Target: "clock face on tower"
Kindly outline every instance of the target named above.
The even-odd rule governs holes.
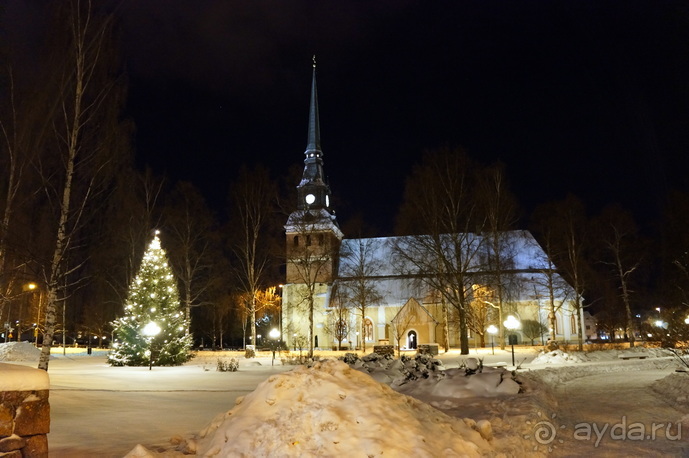
[[[305,197],[305,202],[310,205],[314,203],[315,201],[315,196],[312,194],[307,194]]]

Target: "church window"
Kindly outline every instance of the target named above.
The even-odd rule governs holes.
[[[370,318],[366,317],[364,321],[364,337],[365,341],[373,341],[373,324]]]
[[[306,246],[311,246],[311,237],[310,235],[306,235]]]
[[[293,241],[293,245],[296,246],[294,247],[299,246],[299,236],[294,236]]]
[[[319,234],[318,239],[319,246],[320,244],[322,247],[325,243],[325,238],[323,234]]]

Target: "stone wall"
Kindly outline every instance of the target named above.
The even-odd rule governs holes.
[[[23,366],[6,364],[0,364],[0,458],[48,458],[48,444],[47,435],[50,429],[49,382],[47,372]]]

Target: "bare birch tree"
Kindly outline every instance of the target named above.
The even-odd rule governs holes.
[[[98,17],[90,1],[72,0],[66,7],[66,20],[69,32],[67,54],[63,59],[65,66],[58,84],[59,93],[55,97],[58,108],[54,117],[55,147],[60,154],[59,187],[52,187],[56,180],[45,175],[46,193],[56,198],[58,213],[53,250],[45,272],[46,296],[46,322],[42,349],[38,367],[47,371],[57,318],[57,305],[68,297],[66,279],[81,268],[83,261],[76,261],[67,266],[70,251],[76,248],[78,232],[83,225],[92,201],[106,183],[110,150],[105,140],[101,139],[103,122],[102,115],[113,113],[105,110],[115,81],[108,77],[107,50],[111,42],[112,16]]]

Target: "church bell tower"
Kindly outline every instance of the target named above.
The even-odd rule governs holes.
[[[335,258],[343,235],[337,223],[330,199],[331,191],[324,178],[323,163],[323,153],[321,149],[318,103],[316,79],[316,64],[314,55],[309,116],[307,145],[305,153],[304,168],[301,180],[297,187],[297,201],[296,210],[291,213],[285,226],[286,233],[287,257],[286,280],[287,284],[318,282],[319,283],[331,283],[335,272]]]

